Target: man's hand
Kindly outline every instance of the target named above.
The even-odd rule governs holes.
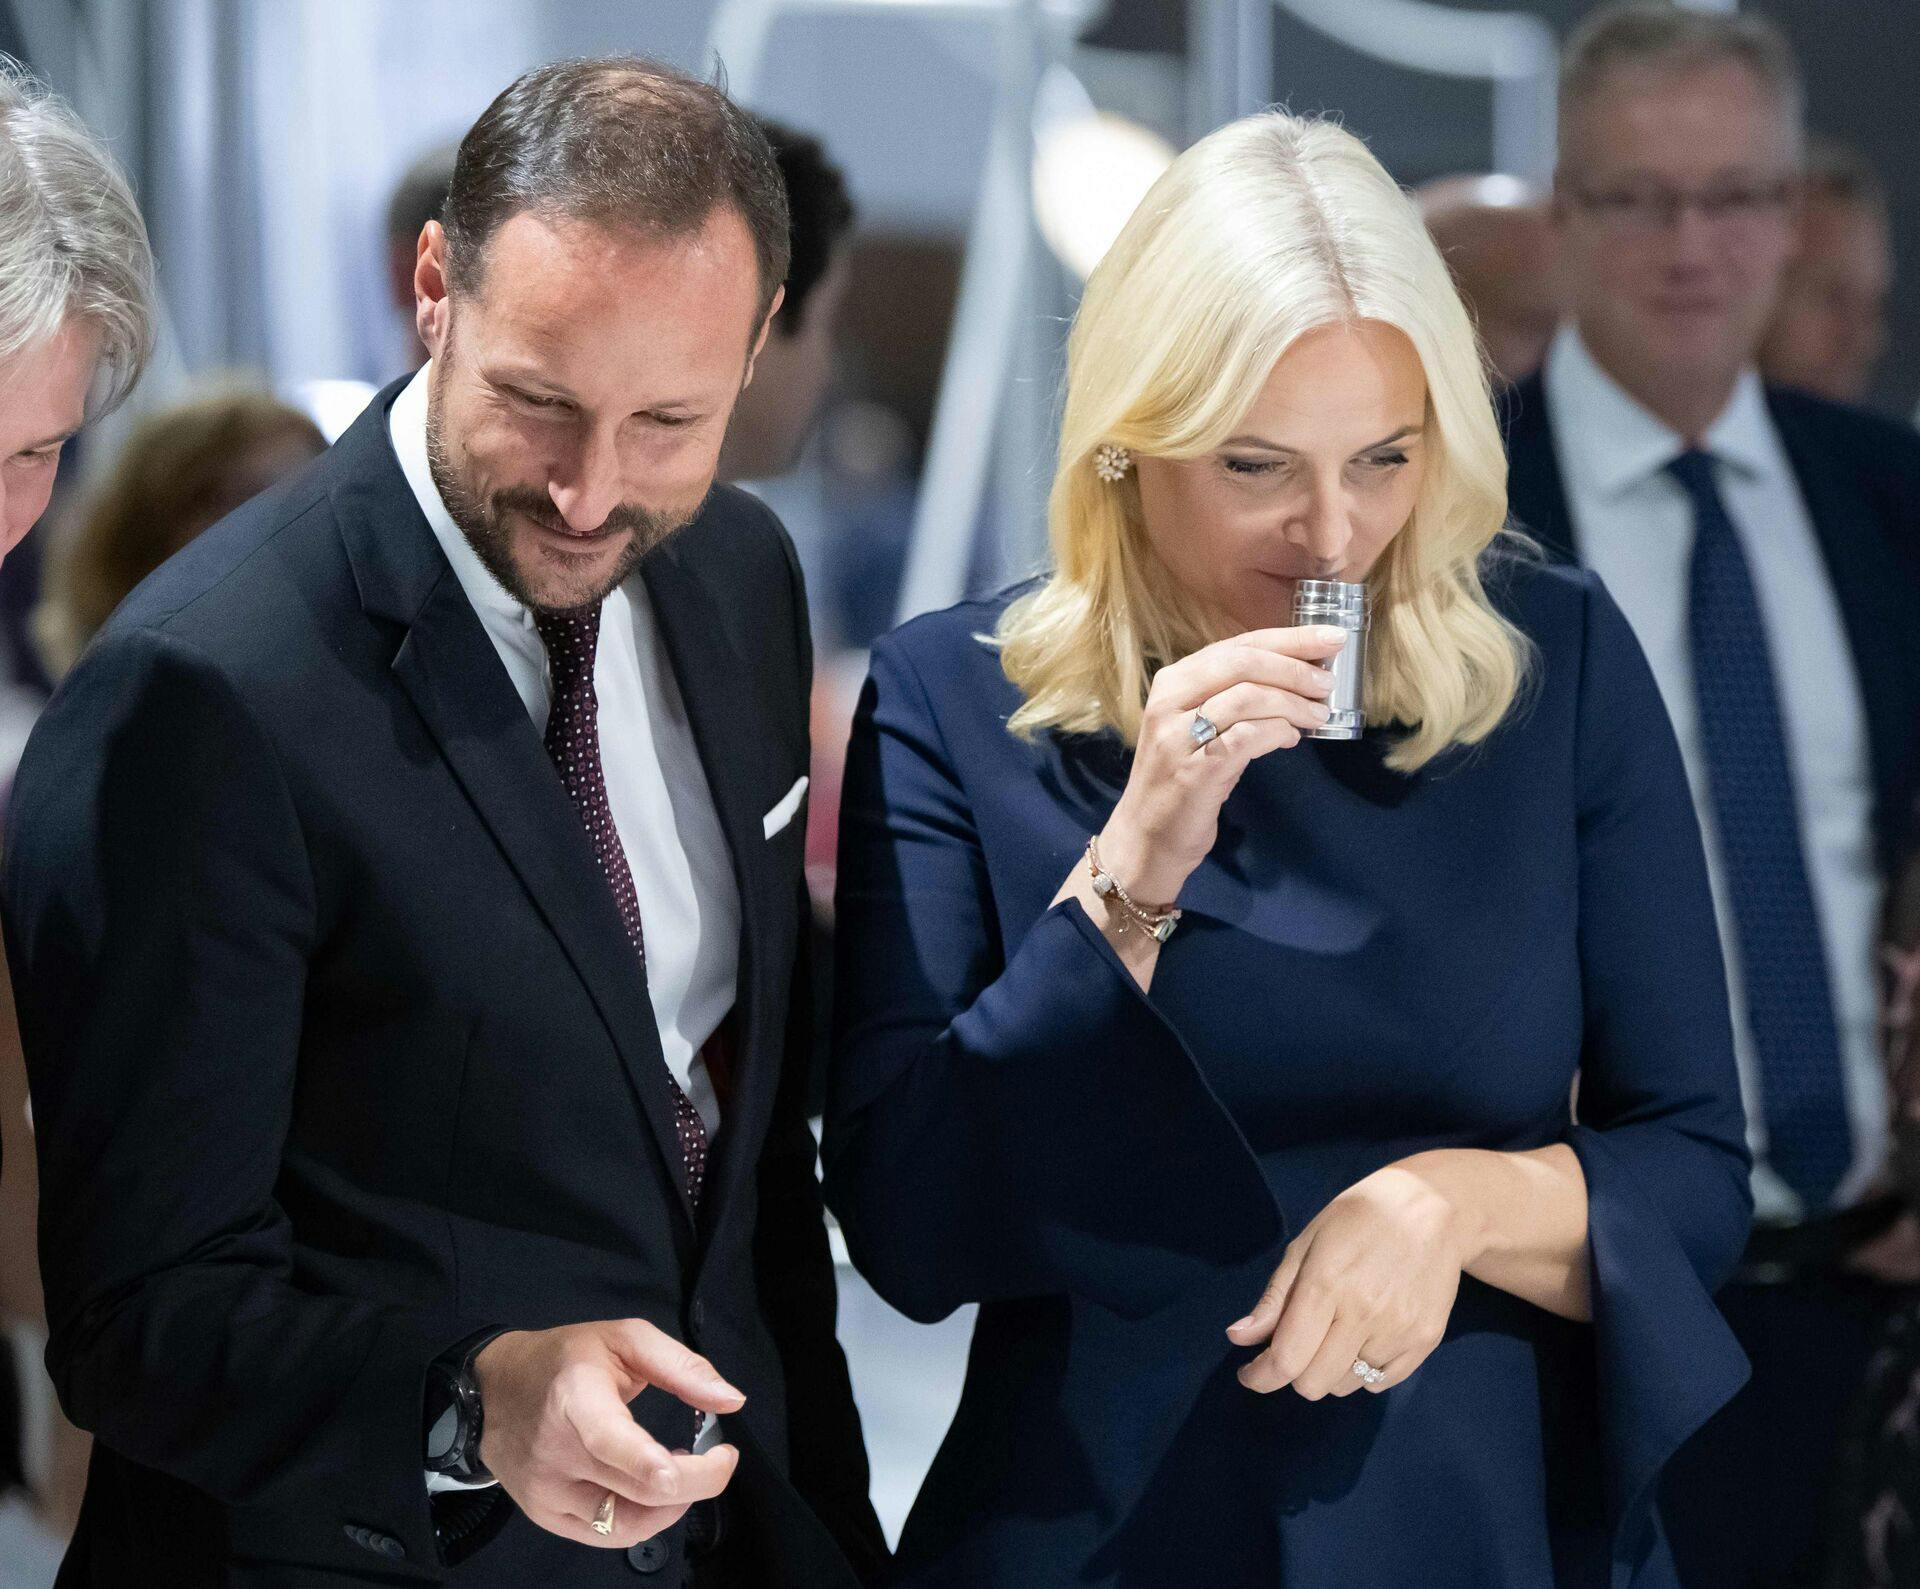
[[[626,1405],[648,1386],[658,1386],[701,1412],[734,1413],[746,1400],[707,1361],[645,1321],[624,1319],[502,1334],[486,1346],[473,1362],[484,1411],[480,1456],[524,1514],[547,1531],[582,1544],[626,1549],[676,1523],[692,1503],[719,1495],[729,1481],[739,1458],[733,1446],[718,1445],[698,1456],[668,1451],[635,1421]],[[603,1536],[590,1525],[609,1492],[615,1497],[612,1533]]]

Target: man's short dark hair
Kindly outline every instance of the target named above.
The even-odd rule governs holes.
[[[553,62],[523,74],[494,100],[460,143],[443,218],[450,285],[462,290],[478,285],[485,246],[497,228],[519,213],[569,219],[651,238],[676,238],[697,231],[717,207],[732,207],[743,217],[753,237],[760,274],[762,312],[786,277],[789,263],[788,212],[784,188],[768,142],[752,118],[717,87],[636,55]]]
[[[770,143],[785,187],[790,215],[791,258],[782,308],[773,325],[789,337],[801,331],[807,299],[829,270],[836,250],[851,229],[856,215],[841,169],[830,159],[819,139],[760,115],[757,122]]]

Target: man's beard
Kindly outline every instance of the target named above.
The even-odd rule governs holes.
[[[513,562],[509,513],[517,513],[541,525],[564,530],[564,522],[548,495],[532,487],[505,487],[481,498],[469,491],[452,464],[438,420],[437,405],[429,405],[426,441],[430,475],[450,516],[486,569],[511,596],[533,611],[545,609]],[[704,497],[683,512],[659,511],[632,504],[618,505],[601,524],[602,531],[631,533],[628,544],[601,588],[584,594],[569,607],[596,606],[634,571],[646,554],[693,521],[704,504]]]

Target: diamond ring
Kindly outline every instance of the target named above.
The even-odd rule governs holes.
[[[1202,713],[1196,713],[1190,728],[1190,736],[1196,747],[1203,747],[1219,737],[1220,729]]]
[[[1365,1359],[1357,1359],[1354,1363],[1352,1369],[1353,1374],[1369,1386],[1376,1384],[1385,1377],[1385,1371],[1368,1363]]]

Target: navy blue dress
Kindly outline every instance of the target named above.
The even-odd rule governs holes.
[[[1223,809],[1217,845],[1180,894],[1185,915],[1143,995],[1078,903],[1049,904],[1125,786],[1130,754],[1112,735],[1014,738],[1004,724],[1020,700],[985,641],[1005,600],[964,605],[911,623],[878,645],[853,734],[841,812],[836,1045],[826,1152],[828,1193],[858,1267],[889,1302],[923,1321],[982,1304],[961,1407],[902,1535],[895,1582],[972,1589],[1199,1584],[1324,1589],[1382,1586],[1663,1586],[1674,1582],[1652,1495],[1661,1464],[1744,1380],[1746,1363],[1709,1296],[1739,1255],[1749,1222],[1748,1169],[1721,965],[1698,831],[1669,721],[1630,628],[1593,575],[1506,560],[1489,567],[1490,590],[1539,651],[1528,695],[1488,741],[1404,776],[1383,765],[1384,737],[1307,744],[1256,761]],[[1225,1326],[1248,1311],[1290,1239],[1336,1194],[1380,1167],[1428,1148],[1530,1149],[1566,1141],[1588,1180],[1594,1323],[1576,1324],[1466,1278],[1442,1346],[1398,1389],[1318,1402],[1242,1389]]]

